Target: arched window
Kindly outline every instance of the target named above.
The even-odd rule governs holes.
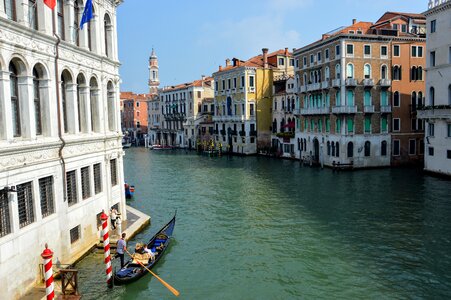
[[[416,110],[417,104],[417,95],[415,91],[413,93],[412,91],[411,100],[411,110],[414,111]]]
[[[326,81],[329,80],[330,76],[330,70],[328,66],[325,68],[325,79]]]
[[[340,79],[341,75],[341,68],[340,64],[337,64],[335,67],[335,77],[336,79]]]
[[[15,21],[17,20],[16,15],[16,1],[14,0],[4,0],[5,10],[7,18],[11,20]]]
[[[305,72],[303,75],[303,84],[304,86],[307,85],[307,75]]]
[[[336,97],[335,101],[336,99],[335,103],[336,101],[336,106],[340,106],[341,104],[341,95],[340,90],[337,90],[335,96],[336,96],[335,99]]]
[[[412,81],[416,81],[417,79],[417,67],[415,66],[414,65],[411,69],[411,79]]]
[[[285,123],[285,119],[283,118],[280,123],[280,132],[284,132],[285,130],[284,131],[285,127],[284,129]]]
[[[86,103],[84,103],[86,99],[85,98],[86,82],[84,76],[80,73],[77,78],[77,98],[76,100],[78,112],[78,118],[79,132],[87,132],[86,119],[86,115],[84,110]]]
[[[387,154],[387,143],[386,141],[382,141],[381,144],[381,156],[386,156]]]
[[[277,120],[275,119],[274,118],[273,123],[272,127],[273,125],[272,132],[275,133],[277,132]]]
[[[91,131],[94,132],[100,132],[100,117],[99,96],[99,90],[97,81],[95,77],[92,77],[90,81],[90,94],[91,116]]]
[[[434,87],[430,87],[429,96],[429,102],[430,106],[435,106],[435,91]]]
[[[365,64],[364,69],[364,78],[367,79],[371,78],[371,66],[369,64]]]
[[[58,28],[58,33],[59,37],[63,40],[65,40],[65,29],[64,10],[64,4],[63,0],[57,0],[56,8],[57,12]]]
[[[381,79],[387,79],[387,67],[386,65],[382,65],[381,70]]]
[[[11,100],[12,120],[13,134],[15,138],[21,136],[21,127],[20,108],[20,104],[18,84],[18,71],[16,66],[12,61],[9,66],[10,78],[10,86]]]
[[[392,76],[393,80],[402,80],[401,66],[393,66],[393,74]]]
[[[333,141],[331,144],[331,156],[334,157],[335,155],[335,144]]]
[[[420,65],[417,69],[417,80],[421,80],[422,82],[423,78],[423,71],[421,66]]]
[[[353,147],[353,142],[348,142],[347,147],[347,156],[348,158],[352,158],[353,156],[353,151],[354,149],[353,150],[354,145]]]
[[[330,156],[331,152],[331,146],[329,140],[327,143],[327,155]]]
[[[340,157],[339,144],[339,142],[337,142],[336,141],[335,146],[336,157]]]
[[[39,76],[37,71],[35,67],[33,70],[33,91],[35,119],[36,135],[41,135],[42,133],[42,126],[41,115],[42,117],[41,108],[40,96],[39,83]]]
[[[367,157],[371,155],[371,145],[370,141],[366,141],[364,147],[364,155]]]
[[[348,64],[347,66],[347,70],[346,72],[347,78],[354,78],[354,68],[353,64]]]
[[[38,30],[38,22],[37,5],[36,0],[28,0],[28,10],[29,24],[30,28],[37,30]]]
[[[417,104],[418,102],[418,107],[422,107],[423,105],[423,95],[421,91],[419,91],[418,94],[418,99]]]
[[[72,82],[72,78],[70,74],[67,70],[62,71],[61,80],[61,96],[62,106],[63,120],[64,132],[67,133],[69,132],[69,128],[68,117],[69,113],[68,108],[68,100],[67,102],[68,96],[68,87]]]
[[[105,14],[104,19],[104,38],[105,54],[107,57],[111,57],[112,53],[112,25],[111,20],[108,14]]]
[[[72,41],[78,46],[80,46],[79,21],[81,18],[81,7],[83,7],[81,0],[75,0],[74,3],[74,21],[72,35]]]
[[[115,92],[113,84],[110,80],[107,85],[107,96],[108,118],[108,122],[109,130],[112,131],[116,131],[116,127],[115,106],[114,107],[115,101]]]

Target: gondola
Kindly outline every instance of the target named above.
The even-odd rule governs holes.
[[[140,260],[142,264],[148,268],[148,269],[152,269],[154,265],[156,265],[167,249],[174,229],[176,218],[176,212],[172,219],[153,236],[147,244],[147,248],[153,250],[151,251],[156,252],[155,259],[151,260],[150,259],[145,261]],[[133,259],[129,259],[126,263],[123,268],[114,274],[114,285],[122,285],[130,283],[135,281],[147,274],[149,272],[137,262]],[[158,251],[157,248],[161,248]]]

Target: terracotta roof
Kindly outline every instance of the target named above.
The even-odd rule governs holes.
[[[146,100],[151,98],[152,96],[152,94],[136,94],[132,92],[128,91],[125,91],[120,93],[120,99],[127,100],[133,99],[134,100]]]
[[[185,89],[191,87],[202,87],[202,80],[194,80],[196,81],[181,84],[164,88],[162,91],[163,92],[176,91],[174,90]],[[203,80],[203,84],[209,86],[211,86],[211,81],[214,79],[211,77],[207,77]]]
[[[375,24],[377,24],[385,22],[398,17],[403,17],[415,19],[426,19],[425,15],[413,13],[393,12],[386,12],[382,17],[377,20]]]

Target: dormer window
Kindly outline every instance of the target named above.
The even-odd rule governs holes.
[[[354,34],[356,32],[353,30],[349,30],[349,34]]]

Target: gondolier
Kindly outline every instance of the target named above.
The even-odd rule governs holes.
[[[121,239],[119,239],[117,243],[117,247],[116,252],[117,250],[117,255],[120,259],[121,264],[121,268],[125,267],[124,266],[124,255],[126,248],[126,240],[125,242],[126,232],[122,233]]]

